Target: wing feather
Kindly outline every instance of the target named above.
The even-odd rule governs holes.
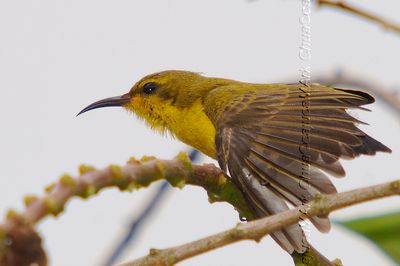
[[[297,206],[311,200],[319,193],[336,193],[335,187],[324,172],[336,176],[344,176],[345,172],[338,159],[343,158],[351,159],[363,154],[373,155],[378,151],[390,152],[389,148],[357,128],[357,124],[365,124],[347,113],[347,109],[369,110],[361,106],[374,102],[370,95],[358,91],[332,88],[316,85],[306,88],[297,84],[289,85],[277,84],[264,87],[255,85],[251,89],[237,85],[232,85],[218,88],[209,93],[206,99],[206,111],[216,128],[216,139],[217,157],[220,167],[231,176],[233,182],[242,190],[249,205],[259,217],[269,215],[289,209],[288,205]],[[297,224],[273,233],[272,236],[286,251],[304,251],[304,234]],[[328,217],[315,217],[310,221],[321,231],[329,231],[330,225]],[[223,109],[220,104],[222,98],[225,104]]]

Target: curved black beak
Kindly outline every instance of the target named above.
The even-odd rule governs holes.
[[[89,105],[80,111],[77,115],[77,116],[81,115],[81,114],[94,109],[105,107],[122,106],[130,101],[131,97],[129,93],[127,93],[120,96],[112,97],[111,97],[97,101]]]

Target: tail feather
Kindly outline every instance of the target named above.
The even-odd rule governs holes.
[[[365,135],[361,137],[363,144],[354,148],[354,150],[357,154],[357,155],[361,154],[370,155],[375,155],[377,151],[392,153],[391,149],[375,139],[364,133]]]
[[[249,204],[260,217],[263,217],[267,215],[272,215],[289,209],[287,205],[281,197],[270,190],[265,188],[259,181],[258,179],[250,175],[245,171],[242,170],[243,174],[244,186],[246,189],[245,197]],[[274,240],[285,250],[290,253],[295,251],[302,253],[309,247],[304,245],[305,241],[305,236],[299,224],[293,224],[271,234]]]

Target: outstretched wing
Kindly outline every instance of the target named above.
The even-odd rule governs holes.
[[[345,172],[339,161],[340,157],[350,159],[362,154],[372,155],[379,151],[389,152],[391,150],[356,127],[361,122],[349,115],[345,109],[366,109],[360,106],[374,102],[374,97],[359,91],[331,88],[315,84],[309,87],[299,84],[286,85],[282,84],[268,85],[256,85],[250,91],[239,84],[218,88],[209,93],[206,99],[206,111],[216,128],[216,139],[217,157],[220,167],[231,176],[234,183],[241,189],[254,212],[260,217],[273,214],[288,209],[287,203],[296,206],[311,200],[317,193],[336,194],[336,189],[325,173],[337,176],[344,176]],[[293,225],[271,235],[288,252],[304,250],[303,234],[299,225]],[[327,217],[314,217],[311,221],[321,231],[328,231],[331,226]]]

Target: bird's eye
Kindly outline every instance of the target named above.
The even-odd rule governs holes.
[[[146,83],[143,87],[143,92],[146,94],[150,94],[154,93],[157,88],[157,84],[154,82],[150,82]]]

